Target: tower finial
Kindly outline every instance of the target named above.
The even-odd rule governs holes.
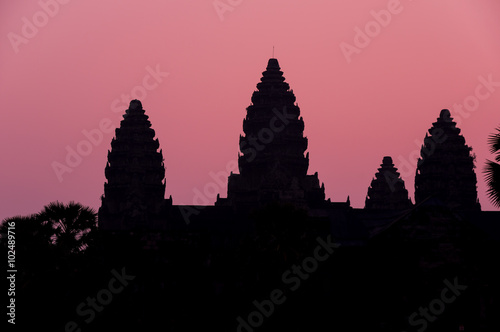
[[[273,44],[273,49],[272,58],[274,58],[274,46]]]

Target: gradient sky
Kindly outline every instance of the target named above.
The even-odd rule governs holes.
[[[349,1],[249,0],[135,1],[127,0],[54,2],[56,1],[1,1],[0,6],[0,97],[3,117],[0,122],[0,150],[2,171],[0,175],[0,218],[40,211],[48,202],[73,200],[98,209],[103,191],[105,163],[113,133],[108,130],[83,159],[58,179],[52,163],[66,164],[67,149],[88,148],[83,131],[97,130],[100,123],[108,121],[116,128],[133,95],[138,96],[151,120],[165,157],[167,185],[166,197],[172,195],[174,204],[193,204],[198,189],[202,194],[207,183],[215,183],[210,174],[225,171],[227,165],[236,159],[245,110],[275,46],[275,56],[295,94],[305,122],[305,134],[309,139],[310,175],[317,171],[331,201],[345,201],[349,194],[353,207],[363,208],[367,189],[384,156],[391,155],[401,172],[413,201],[416,157],[425,134],[444,107],[450,109],[477,158],[478,193],[483,210],[495,210],[486,198],[483,171],[486,158],[493,158],[488,151],[487,138],[500,124],[500,83],[485,88],[480,79],[500,82],[500,5],[499,0],[366,0]],[[380,14],[383,25],[374,22],[374,14],[388,9],[391,16]],[[155,69],[162,73],[157,81],[147,75]],[[355,35],[368,28],[369,41]],[[471,104],[460,115],[455,106]],[[224,198],[228,189],[221,185],[219,191]],[[481,97],[478,105],[473,104],[478,90]],[[341,46],[352,51],[347,57]],[[210,205],[216,199],[207,194]]]

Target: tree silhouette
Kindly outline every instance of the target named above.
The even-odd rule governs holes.
[[[0,227],[0,232],[3,246],[6,242],[7,229],[10,222],[14,222],[18,249],[21,244],[34,253],[42,251],[57,251],[63,254],[73,254],[82,252],[93,242],[97,229],[97,224],[96,213],[93,209],[84,206],[79,203],[71,202],[66,205],[59,202],[53,202],[43,208],[41,212],[27,216],[17,216],[4,219]]]
[[[96,257],[96,251],[91,251],[89,247],[94,248],[97,235],[96,214],[92,209],[73,202],[66,204],[54,202],[44,207],[39,213],[26,216],[17,216],[4,219],[0,227],[0,247],[5,254],[9,250],[15,250],[15,262],[11,269],[17,269],[16,280],[16,301],[19,312],[29,313],[30,319],[23,319],[18,322],[22,330],[29,330],[36,326],[45,326],[47,330],[56,330],[67,321],[68,314],[61,315],[61,312],[74,312],[74,308],[68,307],[68,303],[78,303],[82,294],[74,290],[76,285],[86,284],[94,287],[89,275],[99,267]],[[15,235],[15,246],[9,247],[8,234]],[[6,258],[1,265],[6,269]]]
[[[0,235],[2,246],[7,246],[7,237],[9,224],[15,224],[15,235],[17,239],[22,237],[23,241],[22,244],[28,244],[39,249],[43,247],[48,247],[51,241],[50,239],[52,232],[52,227],[47,223],[41,223],[38,218],[38,214],[34,214],[27,216],[16,216],[4,219],[1,224],[0,229]]]
[[[93,209],[84,206],[79,203],[71,202],[66,205],[59,202],[52,202],[41,211],[38,216],[42,224],[46,223],[52,226],[51,244],[66,254],[72,254],[84,251],[93,240],[97,226],[96,213]]]
[[[489,136],[488,141],[489,146],[490,144],[490,152],[495,155],[495,162],[487,159],[485,170],[484,170],[487,187],[487,194],[492,202],[494,206],[500,207],[500,128],[496,128],[497,132]]]

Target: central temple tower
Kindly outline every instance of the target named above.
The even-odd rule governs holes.
[[[273,202],[288,203],[300,206],[317,206],[322,204],[325,198],[324,185],[320,186],[317,172],[313,175],[307,175],[309,163],[309,154],[304,155],[308,144],[307,138],[303,136],[304,124],[293,91],[285,80],[277,59],[270,58],[267,67],[251,98],[252,103],[247,109],[247,114],[243,121],[243,128],[244,136],[240,136],[239,144],[241,153],[238,159],[239,170],[240,174],[233,174],[229,175],[227,199],[218,198],[217,205],[247,206],[258,206]]]

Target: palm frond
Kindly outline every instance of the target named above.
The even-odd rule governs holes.
[[[487,188],[487,194],[491,201],[494,206],[500,207],[500,164],[494,162],[487,159],[485,170],[484,171]]]
[[[490,152],[495,154],[496,153],[500,153],[500,127],[496,128],[497,133],[492,134],[488,136],[488,144],[490,147]]]

